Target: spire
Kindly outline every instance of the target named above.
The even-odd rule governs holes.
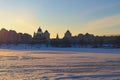
[[[35,31],[33,35],[35,38]]]
[[[39,28],[40,29],[41,29],[40,25]]]
[[[59,39],[59,35],[57,33],[56,39]]]

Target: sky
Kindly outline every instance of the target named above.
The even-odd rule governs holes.
[[[45,30],[48,30],[51,34],[51,38],[55,38],[58,33],[60,38],[62,38],[67,30],[70,30],[73,36],[77,35],[80,33],[84,33],[82,34],[89,33],[97,35],[116,35],[120,34],[120,0],[0,0],[0,29],[3,28],[15,30],[18,32],[27,33],[33,35],[34,31],[35,33],[39,27],[39,25],[42,29],[44,33]]]

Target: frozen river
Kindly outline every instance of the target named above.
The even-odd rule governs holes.
[[[0,80],[120,80],[120,54],[118,53],[101,53],[93,52],[95,53],[89,52],[83,52],[65,51],[58,51],[40,50],[26,50],[28,51],[22,50],[7,50],[1,49],[0,52]]]

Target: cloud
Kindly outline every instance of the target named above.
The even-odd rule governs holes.
[[[92,21],[84,25],[83,24],[83,29],[82,30],[86,31],[84,32],[94,31],[98,29],[102,29],[111,27],[118,26],[119,25],[120,27],[120,15],[113,15],[115,16],[111,16],[99,19]]]

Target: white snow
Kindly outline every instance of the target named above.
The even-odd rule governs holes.
[[[47,47],[44,45],[35,45],[31,47],[31,45],[28,45],[22,44],[20,45],[1,45],[0,54],[0,80],[120,80],[120,49],[113,49],[95,48],[61,48]]]

